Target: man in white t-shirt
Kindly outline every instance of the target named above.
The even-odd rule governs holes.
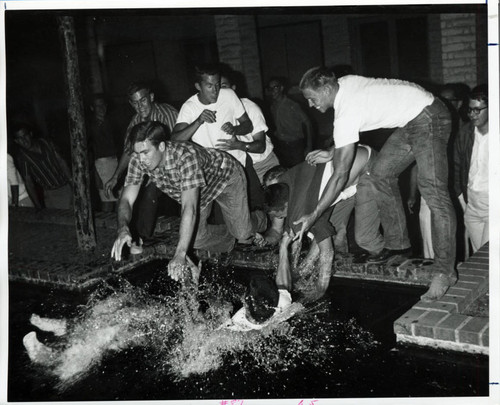
[[[474,252],[476,251],[489,240],[489,216],[488,157],[489,145],[488,92],[487,85],[480,85],[473,89],[470,95],[468,113],[471,121],[461,128],[454,146],[455,178],[455,190],[464,212],[464,221]]]
[[[280,164],[273,150],[274,147],[267,133],[268,129],[263,113],[259,106],[248,98],[240,98],[249,117],[253,125],[253,132],[243,136],[239,136],[235,139],[224,141],[227,145],[229,151],[234,144],[235,148],[247,151],[252,160],[253,166],[261,184],[263,183],[263,177],[266,172],[273,167]],[[234,73],[228,72],[224,72],[221,76],[221,89],[229,88],[236,92],[237,87],[235,83]]]
[[[418,186],[431,211],[433,222],[432,234],[435,253],[433,278],[428,292],[422,296],[423,301],[440,299],[456,281],[455,262],[455,248],[456,218],[448,190],[448,171],[447,144],[451,129],[451,119],[449,111],[443,102],[416,84],[400,80],[367,78],[362,76],[348,75],[337,79],[331,69],[316,67],[307,71],[302,78],[299,86],[309,105],[323,112],[331,108],[335,110],[333,137],[335,146],[328,150],[311,152],[305,159],[313,164],[333,160],[335,170],[316,208],[298,220],[303,226],[297,237],[302,236],[339,195],[347,181],[354,157],[360,132],[384,128],[397,128],[382,147],[369,176],[377,191],[376,196],[384,232],[385,250],[367,260],[371,262],[382,262],[397,254],[407,255],[411,249],[406,224],[406,220],[398,184],[399,174],[415,160],[418,167]]]
[[[260,183],[253,168],[252,162],[247,153],[252,146],[250,144],[239,141],[237,137],[253,133],[253,125],[241,101],[232,89],[221,89],[219,67],[215,65],[196,66],[195,73],[195,87],[199,92],[189,98],[181,107],[177,121],[172,133],[172,140],[181,141],[192,141],[206,148],[214,148],[226,151],[239,161],[245,170],[250,190],[259,189]],[[252,210],[259,207],[262,203],[262,195],[255,195],[255,193],[249,193],[249,203]]]

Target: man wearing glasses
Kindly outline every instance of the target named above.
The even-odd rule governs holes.
[[[487,84],[482,84],[473,89],[469,98],[468,113],[470,120],[460,131],[454,146],[454,167],[455,173],[454,188],[464,212],[464,221],[474,252],[488,241],[489,227],[488,159],[488,134],[489,130],[488,119],[488,91]]]
[[[432,221],[432,235],[435,252],[432,281],[429,289],[421,298],[427,302],[441,298],[457,279],[455,270],[456,218],[448,190],[448,173],[447,144],[451,129],[451,119],[449,111],[443,102],[416,84],[401,80],[374,78],[350,75],[337,79],[332,70],[324,67],[316,67],[307,71],[301,79],[300,88],[309,105],[324,113],[328,108],[335,108],[333,137],[335,145],[328,150],[311,152],[306,159],[309,163],[321,163],[333,159],[334,172],[316,208],[295,222],[303,224],[297,238],[303,235],[338,196],[346,184],[353,161],[360,132],[384,128],[396,128],[379,152],[368,177],[375,187],[381,222],[384,232],[385,248],[379,253],[368,258],[368,262],[381,263],[398,254],[408,255],[411,249],[403,206],[398,184],[398,176],[415,160],[418,167],[418,188],[431,209]]]

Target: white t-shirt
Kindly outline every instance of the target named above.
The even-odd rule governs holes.
[[[216,122],[212,123],[203,123],[197,130],[192,137],[192,141],[206,148],[215,148],[218,139],[231,139],[231,135],[224,132],[221,128],[225,123],[229,122],[236,126],[238,123],[237,119],[241,117],[245,112],[242,102],[236,95],[232,89],[220,89],[219,95],[216,102],[208,105],[203,104],[199,101],[198,94],[193,95],[182,105],[177,119],[177,123],[185,123],[190,124],[196,120],[205,109],[211,110],[216,112]],[[233,155],[244,167],[246,159],[246,152],[239,150],[231,150],[227,152]]]
[[[254,164],[263,161],[270,155],[273,150],[273,145],[270,139],[266,134],[268,129],[264,116],[260,108],[257,104],[250,100],[246,98],[242,98],[241,100],[248,115],[253,125],[253,129],[252,134],[248,134],[243,136],[238,136],[239,139],[246,142],[252,142],[253,140],[252,135],[262,131],[264,132],[265,136],[266,147],[264,152],[259,154],[249,152],[249,156],[250,155]]]
[[[333,106],[335,111],[333,137],[337,148],[359,141],[359,132],[385,128],[392,128],[403,127],[410,121],[420,114],[423,109],[434,101],[433,95],[416,84],[405,81],[393,79],[369,78],[352,75],[348,75],[338,79],[339,87]]]
[[[284,289],[279,289],[279,299],[278,304],[273,315],[268,320],[261,324],[256,324],[251,322],[247,320],[246,315],[246,311],[245,307],[243,307],[235,313],[228,324],[224,325],[227,329],[238,331],[247,331],[255,329],[261,329],[271,323],[275,317],[284,311],[284,310],[292,305],[292,301],[291,296],[288,290]]]
[[[333,164],[333,160],[331,160],[325,164],[325,169],[324,169],[319,191],[318,200],[320,199],[329,180],[333,174],[334,170]],[[346,200],[351,197],[355,195],[357,191],[357,183],[346,188],[340,193],[338,197],[331,205],[332,206],[343,200]],[[370,158],[372,150],[369,146],[365,145],[358,145],[364,147],[368,152],[367,163]]]
[[[489,170],[488,166],[489,160],[489,146],[488,133],[483,135],[475,127],[474,141],[471,158],[471,162],[469,170],[468,189],[468,210],[471,211],[480,216],[489,216],[489,203],[489,184]]]

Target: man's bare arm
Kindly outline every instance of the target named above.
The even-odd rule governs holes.
[[[337,198],[347,183],[354,159],[356,148],[356,144],[351,144],[335,149],[333,161],[334,167],[334,172],[328,183],[315,209],[312,213],[303,216],[293,223],[296,225],[302,222],[302,227],[295,237],[297,239],[301,239],[303,235],[316,221],[323,213]]]

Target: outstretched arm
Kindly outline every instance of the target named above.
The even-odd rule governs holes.
[[[292,287],[292,283],[290,267],[288,248],[292,240],[293,236],[293,230],[290,230],[290,233],[286,232],[282,236],[279,252],[279,263],[277,272],[275,280],[278,289],[285,289],[291,291]]]
[[[328,237],[318,243],[319,251],[319,261],[318,259],[319,271],[318,280],[317,280],[315,289],[306,293],[305,301],[308,302],[314,301],[322,297],[326,292],[328,288],[332,272],[332,268],[334,253],[333,245],[331,237]]]
[[[181,192],[181,217],[179,235],[179,239],[174,256],[170,261],[168,265],[168,272],[169,276],[176,280],[182,279],[184,270],[188,264],[186,257],[193,235],[198,213],[199,188],[195,187]]]
[[[128,225],[129,225],[132,215],[132,210],[140,189],[140,185],[126,185],[124,188],[118,204],[117,223],[118,221],[118,234],[113,245],[111,255],[116,260],[120,261],[123,247],[126,243],[130,247],[132,240],[131,232]]]
[[[304,234],[316,221],[331,204],[336,200],[340,193],[345,187],[348,181],[355,155],[356,148],[356,144],[350,144],[340,148],[336,148],[334,152],[334,158],[333,162],[334,166],[334,173],[328,182],[315,210],[311,213],[303,216],[293,223],[296,225],[302,223],[301,230],[296,234],[295,239],[302,239]]]
[[[122,154],[119,161],[118,165],[112,177],[108,180],[104,186],[105,193],[107,197],[110,197],[113,189],[116,185],[119,179],[123,172],[127,169],[131,156],[131,154],[125,150]]]

